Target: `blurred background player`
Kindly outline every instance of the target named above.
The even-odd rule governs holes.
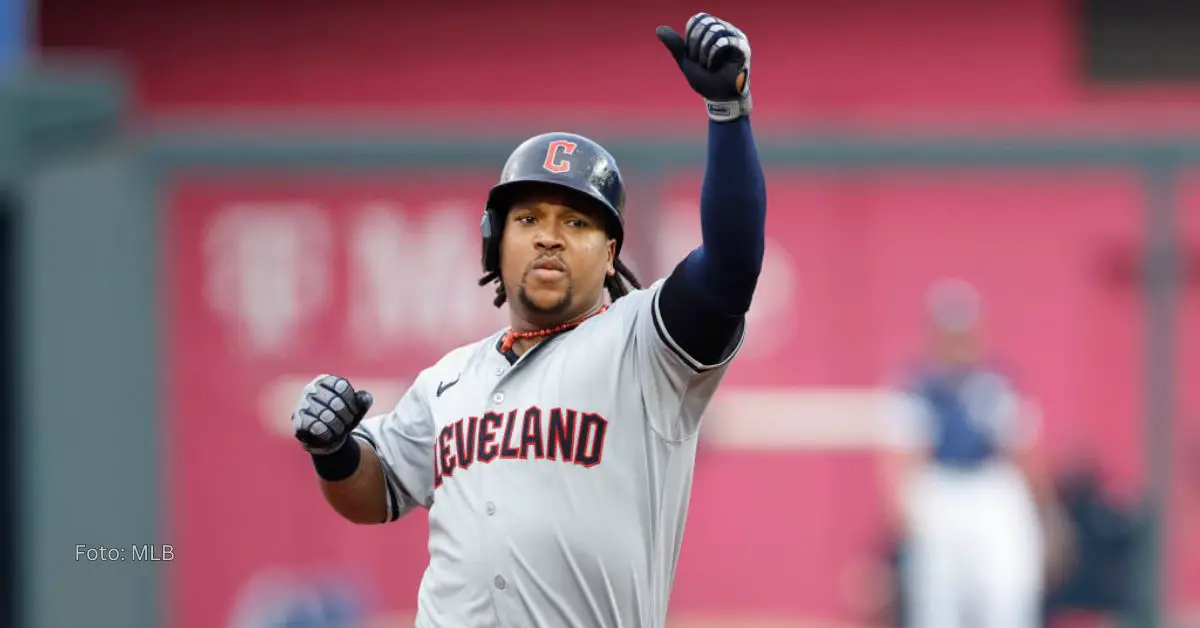
[[[902,566],[904,623],[907,628],[1031,628],[1040,625],[1040,609],[1044,580],[1044,540],[1034,493],[1027,472],[1034,427],[1021,412],[1022,402],[1010,379],[988,361],[979,332],[980,296],[969,283],[948,279],[932,286],[926,296],[929,336],[927,350],[906,372],[902,384],[890,393],[885,408],[885,480],[904,547]]]

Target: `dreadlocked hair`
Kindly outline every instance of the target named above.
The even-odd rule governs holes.
[[[626,295],[633,289],[641,289],[643,286],[633,273],[621,260],[617,259],[614,263],[615,274],[606,278],[604,284],[612,302]],[[485,286],[490,283],[496,282],[494,304],[498,309],[508,300],[503,283],[500,279],[500,272],[488,272],[478,282],[480,286]]]

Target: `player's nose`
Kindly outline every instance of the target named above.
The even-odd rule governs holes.
[[[540,250],[559,248],[564,247],[564,239],[559,228],[555,226],[544,226],[538,230],[534,237],[534,244]]]

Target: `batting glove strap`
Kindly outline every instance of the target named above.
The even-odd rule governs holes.
[[[748,93],[744,98],[731,101],[718,101],[706,100],[707,109],[710,119],[717,122],[729,122],[750,114],[752,109],[752,98]]]

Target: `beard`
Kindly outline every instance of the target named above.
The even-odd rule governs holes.
[[[517,296],[521,303],[529,312],[548,317],[555,317],[564,314],[570,306],[572,294],[572,289],[569,285],[557,302],[549,306],[542,306],[535,303],[529,295],[523,282],[519,287]]]

